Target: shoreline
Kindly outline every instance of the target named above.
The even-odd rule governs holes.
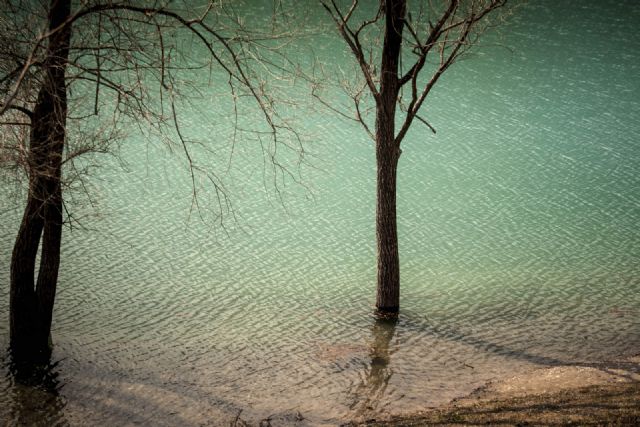
[[[384,418],[353,421],[345,426],[368,426],[393,427],[397,426],[502,424],[509,425],[566,425],[570,424],[581,425],[591,424],[602,425],[640,425],[640,354],[626,359],[539,368],[529,372],[486,383],[468,395],[451,401],[447,404],[415,413],[396,415]]]

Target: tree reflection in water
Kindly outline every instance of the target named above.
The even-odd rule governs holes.
[[[390,366],[391,357],[394,351],[391,347],[391,342],[394,337],[398,320],[397,316],[384,316],[378,315],[375,319],[371,331],[371,339],[369,347],[369,362],[366,366],[365,371],[362,375],[362,381],[356,387],[352,394],[354,402],[350,405],[350,409],[354,410],[356,416],[363,416],[375,412],[383,398],[390,380],[393,375],[393,370]]]
[[[65,400],[59,394],[62,385],[58,378],[57,363],[19,363],[9,360],[7,371],[9,386],[3,399],[5,403],[10,425],[49,426],[64,426],[69,424],[64,415]]]

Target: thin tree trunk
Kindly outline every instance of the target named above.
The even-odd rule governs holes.
[[[49,344],[53,310],[54,306],[60,260],[62,225],[62,204],[60,182],[60,174],[51,184],[50,197],[46,204],[44,213],[45,219],[42,241],[41,259],[36,286],[36,297],[40,324],[38,328],[37,342]],[[58,162],[58,171],[62,163]]]
[[[385,32],[381,64],[380,91],[376,106],[376,146],[377,180],[376,230],[378,255],[377,266],[377,293],[376,306],[379,311],[389,313],[397,313],[399,309],[400,279],[396,211],[396,183],[398,161],[400,154],[400,147],[395,138],[395,112],[399,88],[398,73],[405,13],[406,13],[406,0],[385,0]]]
[[[70,0],[52,0],[49,15],[49,29],[52,30],[43,67],[44,73],[43,80],[32,116],[29,155],[30,178],[27,204],[12,254],[10,280],[10,324],[11,346],[14,356],[22,360],[28,359],[38,361],[50,354],[50,330],[59,269],[62,221],[61,168],[65,137],[67,108],[65,70],[68,58],[71,33],[71,28],[65,24],[70,14]],[[41,255],[37,283],[35,283],[35,263],[41,236],[42,240]]]
[[[377,293],[376,306],[379,311],[393,313],[399,311],[400,278],[396,209],[396,182],[399,151],[396,147],[388,143],[379,142],[377,152],[377,193],[376,230],[378,258],[377,263]]]

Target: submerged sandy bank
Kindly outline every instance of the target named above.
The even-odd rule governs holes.
[[[457,425],[499,424],[504,425],[561,425],[565,424],[586,425],[640,425],[640,355],[623,360],[543,368],[488,384],[463,398],[457,399],[447,405],[420,413],[384,419],[359,420],[351,425],[390,426]]]

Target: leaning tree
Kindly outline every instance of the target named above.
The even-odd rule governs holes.
[[[435,134],[435,130],[419,113],[430,93],[445,71],[454,63],[465,55],[487,28],[500,22],[495,12],[506,4],[507,0],[439,0],[410,2],[406,0],[380,0],[372,13],[363,3],[372,3],[354,0],[346,7],[336,0],[321,0],[321,4],[333,19],[341,36],[354,56],[362,81],[360,85],[349,85],[348,92],[352,99],[354,114],[348,114],[341,110],[337,112],[359,122],[375,143],[377,175],[376,222],[377,252],[377,309],[384,313],[397,313],[399,309],[400,279],[396,210],[397,167],[401,152],[401,144],[414,121],[422,122]],[[375,122],[372,128],[368,123],[366,115],[370,98],[375,112]]]
[[[10,260],[10,345],[15,358],[23,360],[46,360],[50,353],[52,316],[57,287],[63,224],[70,220],[63,191],[67,183],[64,172],[70,170],[71,177],[79,174],[74,162],[82,153],[107,151],[126,121],[170,133],[187,159],[197,204],[196,174],[201,173],[215,188],[224,205],[227,201],[221,182],[214,173],[199,166],[190,153],[188,142],[180,125],[179,102],[182,84],[189,80],[180,76],[216,69],[223,74],[237,113],[238,100],[248,99],[265,120],[261,133],[271,135],[273,145],[279,132],[287,127],[275,111],[273,101],[252,64],[259,58],[258,48],[268,46],[271,37],[246,28],[230,3],[204,0],[195,5],[187,1],[144,0],[140,1],[94,0],[8,0],[0,11],[0,165],[25,170],[27,200]],[[71,131],[79,129],[91,136],[80,139],[71,137]],[[270,66],[267,59],[260,67]]]

